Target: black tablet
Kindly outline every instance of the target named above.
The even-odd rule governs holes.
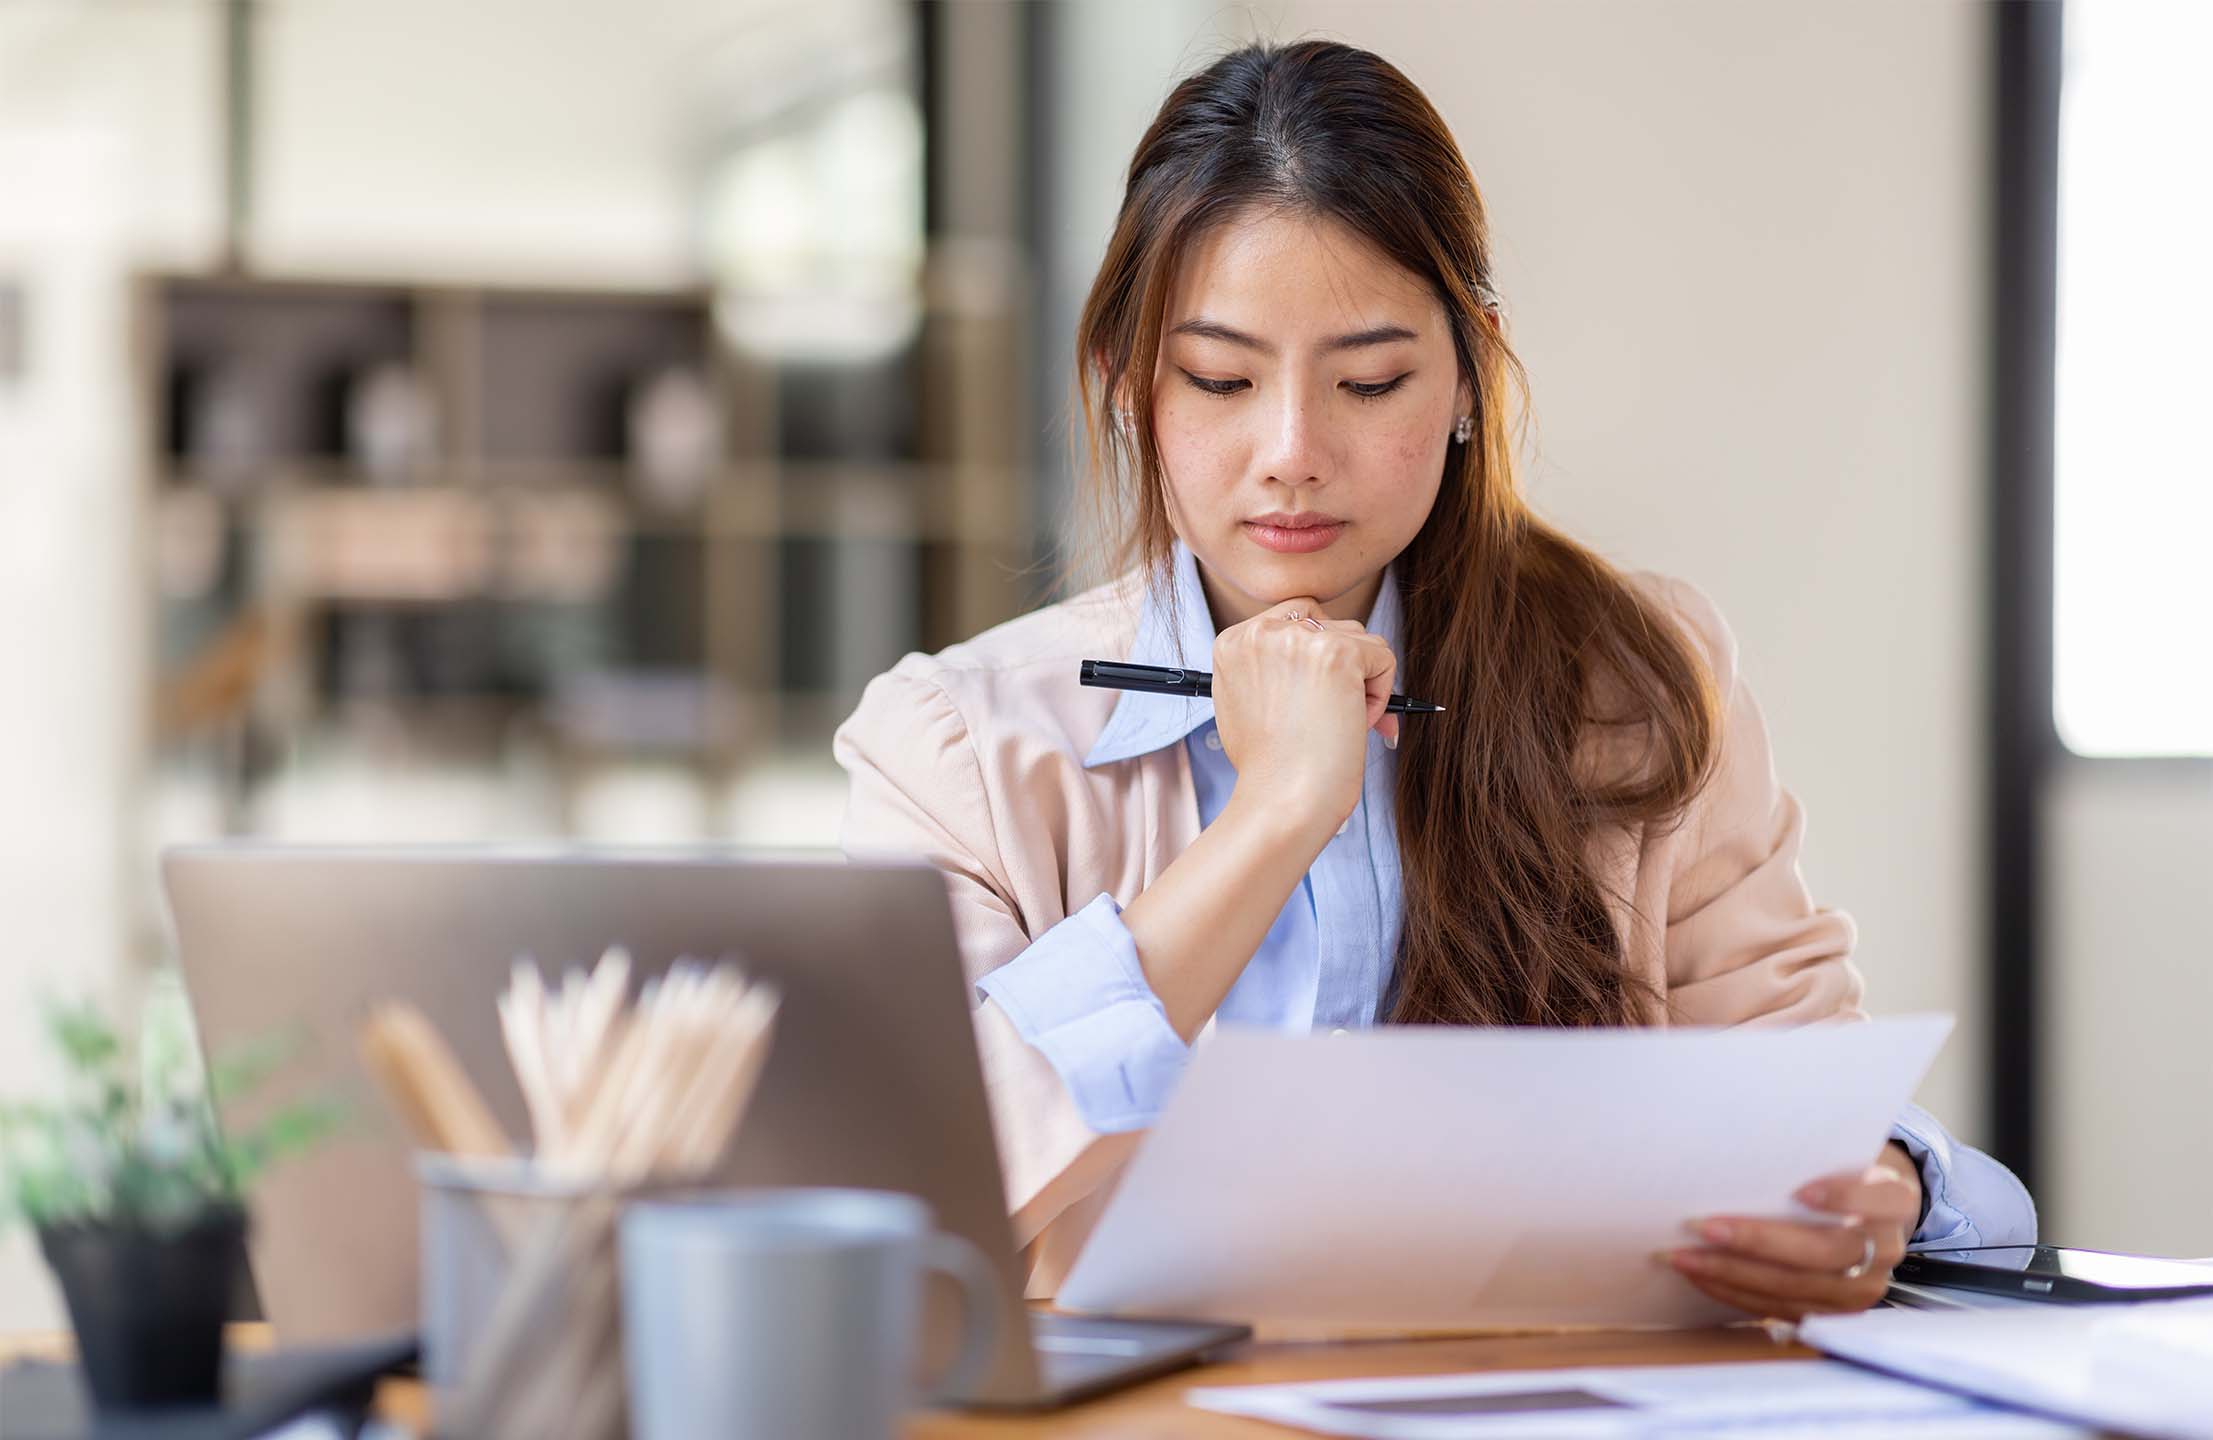
[[[1917,1285],[1971,1289],[2057,1302],[2092,1303],[2180,1298],[2196,1295],[2213,1295],[2213,1266],[2160,1258],[2046,1246],[2005,1246],[1917,1251],[1904,1256],[1893,1272],[1895,1280]]]

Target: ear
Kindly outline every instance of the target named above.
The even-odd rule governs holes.
[[[1460,416],[1475,414],[1476,396],[1472,383],[1463,375],[1455,389],[1452,413],[1452,419],[1456,422]]]

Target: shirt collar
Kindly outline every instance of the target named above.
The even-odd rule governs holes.
[[[1180,668],[1210,669],[1215,629],[1194,556],[1180,540],[1174,543],[1165,586],[1156,579],[1145,586],[1135,637],[1126,659],[1131,663]],[[1122,692],[1108,721],[1082,763],[1088,768],[1147,754],[1183,740],[1214,718],[1212,699]],[[1393,571],[1387,566],[1366,626],[1397,652],[1400,601]]]

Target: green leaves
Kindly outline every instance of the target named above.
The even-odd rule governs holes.
[[[334,1102],[306,1101],[281,1108],[258,1125],[229,1140],[221,1149],[230,1193],[243,1196],[267,1170],[285,1158],[306,1152],[344,1126],[346,1110]]]
[[[207,1067],[208,1093],[219,1104],[225,1104],[255,1091],[300,1052],[304,1045],[296,1033],[260,1037],[244,1042],[212,1060]]]
[[[167,1229],[185,1225],[210,1208],[237,1203],[272,1165],[312,1148],[344,1125],[345,1109],[321,1097],[290,1101],[225,1134],[213,1106],[242,1100],[268,1083],[305,1048],[298,1034],[263,1037],[218,1057],[202,1069],[182,1004],[162,1005],[158,991],[149,1004],[136,1065],[112,1023],[90,1002],[45,1004],[46,1037],[64,1067],[59,1101],[0,1103],[0,1224],[16,1219],[38,1226],[66,1223],[108,1223]]]
[[[74,1072],[88,1076],[98,1075],[117,1062],[122,1052],[121,1041],[102,1015],[89,1004],[67,1006],[48,1000],[45,1016],[50,1038]]]

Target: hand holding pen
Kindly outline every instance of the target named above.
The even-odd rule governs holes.
[[[1355,621],[1327,621],[1317,600],[1290,599],[1218,634],[1213,655],[1214,672],[1162,670],[1110,661],[1084,661],[1082,683],[1174,695],[1206,695],[1214,700],[1218,737],[1238,776],[1235,797],[1326,840],[1354,810],[1360,798],[1368,729],[1374,729],[1395,749],[1403,713],[1442,713],[1442,707],[1391,693],[1397,660],[1386,643]]]
[[[1212,698],[1212,675],[1204,671],[1101,660],[1083,660],[1081,664],[1080,683],[1086,686],[1196,698]],[[1384,707],[1388,713],[1444,714],[1446,707],[1393,692]]]

